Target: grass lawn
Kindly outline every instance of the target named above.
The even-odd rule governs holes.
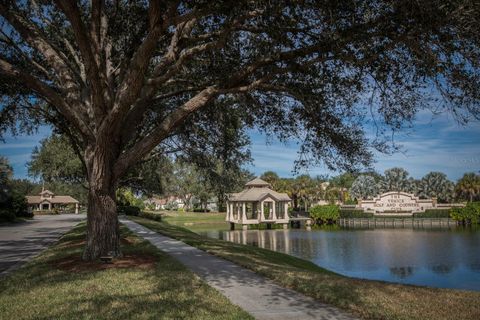
[[[81,224],[67,234],[55,245],[25,266],[0,281],[0,319],[252,319],[249,315],[239,308],[233,305],[223,296],[198,278],[181,264],[145,241],[135,236],[122,227],[122,250],[125,256],[117,260],[112,264],[84,263],[80,258],[84,243],[85,225]]]
[[[194,231],[217,230],[229,230],[229,225],[225,221],[225,213],[207,213],[189,212],[167,211],[148,211],[150,212],[162,215],[162,219],[167,222],[174,225],[185,227]]]
[[[350,278],[333,273],[318,266],[308,261],[284,254],[252,246],[242,245],[201,236],[189,230],[164,222],[159,222],[137,217],[131,217],[131,219],[153,230],[239,264],[271,279],[283,286],[291,288],[324,302],[334,305],[351,312],[365,319],[417,319],[421,320],[456,319],[480,319],[480,292],[431,288]]]

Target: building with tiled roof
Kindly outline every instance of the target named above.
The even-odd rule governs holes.
[[[37,196],[26,196],[29,207],[33,212],[38,211],[50,211],[56,209],[63,209],[70,205],[75,205],[75,212],[77,215],[79,208],[79,201],[72,197],[67,195],[56,195],[52,192],[48,190],[44,190]]]

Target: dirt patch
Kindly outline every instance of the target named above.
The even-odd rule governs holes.
[[[84,240],[74,240],[70,241],[66,241],[62,243],[62,247],[67,248],[75,248],[80,247],[85,245],[86,241]]]
[[[133,244],[135,243],[135,239],[132,237],[125,237],[120,239],[120,243],[126,245]]]
[[[156,260],[155,256],[143,254],[127,254],[122,257],[114,259],[112,263],[104,263],[100,261],[89,262],[87,261],[83,261],[80,256],[75,255],[56,260],[51,262],[52,266],[63,271],[76,272],[97,271],[111,269],[139,268],[142,269],[150,269],[154,267]]]

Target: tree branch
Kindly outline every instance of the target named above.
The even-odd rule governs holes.
[[[106,107],[103,94],[105,87],[101,81],[100,82],[99,69],[94,54],[91,49],[90,39],[81,18],[81,14],[76,1],[67,1],[55,0],[55,2],[65,15],[70,22],[79,48],[85,64],[86,72],[88,78],[91,82],[90,88],[93,94],[92,108],[93,110],[95,120],[98,124],[101,120],[106,112]]]
[[[41,53],[45,57],[48,64],[59,74],[61,83],[66,88],[67,94],[70,90],[79,86],[74,80],[71,74],[71,71],[75,73],[73,68],[65,55],[62,55],[61,51],[54,47],[51,43],[47,41],[43,34],[38,29],[28,22],[14,10],[9,9],[2,4],[0,4],[0,13],[12,26],[28,44]]]
[[[171,113],[148,135],[139,141],[128,151],[121,155],[115,167],[114,172],[115,176],[119,177],[128,170],[129,167],[142,158],[164,139],[169,136],[170,132],[181,124],[188,115],[207,104],[214,96],[218,94],[218,89],[215,87],[208,87],[200,92],[191,99]]]
[[[58,110],[59,113],[61,114],[76,127],[76,128],[85,138],[90,140],[94,139],[93,133],[79,114],[75,110],[72,106],[66,104],[63,97],[60,96],[54,89],[27,73],[17,69],[8,62],[0,58],[0,72],[13,79],[22,81],[25,85],[37,93]]]

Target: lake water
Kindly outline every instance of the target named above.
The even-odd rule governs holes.
[[[285,253],[311,261],[320,266],[346,276],[436,287],[464,289],[480,291],[480,231],[470,229],[457,228],[449,230],[399,229],[342,229],[329,231],[323,230],[308,231],[300,229],[278,230],[220,231],[196,231],[201,234],[238,243],[247,244]]]

